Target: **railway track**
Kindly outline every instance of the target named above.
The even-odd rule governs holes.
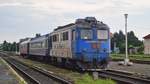
[[[21,62],[10,57],[2,57],[6,62],[20,74],[22,74],[20,75],[24,77],[27,82],[27,83],[32,84],[72,84],[72,82],[64,79],[48,72],[44,70],[40,69],[36,67],[30,66]]]
[[[133,59],[135,60],[130,59],[130,61],[134,62],[132,63],[144,64],[150,64],[150,61],[139,60]],[[122,61],[124,59],[112,59],[112,61]]]
[[[133,75],[132,73],[122,72],[123,71],[109,70],[101,70],[103,71],[99,71],[99,77],[108,78],[112,78],[110,79],[114,80],[119,84],[150,84],[150,80],[148,79]]]
[[[98,70],[97,72],[99,73],[99,77],[105,78],[109,78],[116,81],[117,83],[118,84],[150,84],[150,79],[149,79],[139,76],[134,75],[136,74],[125,72],[113,70]],[[67,81],[58,77],[58,79],[56,76],[56,78],[52,76],[51,80],[52,79],[56,79],[56,84],[71,84],[72,82]],[[43,74],[43,70],[39,69],[35,67],[33,69],[37,71],[38,72],[42,72]],[[33,83],[36,84],[50,84],[48,83]],[[45,75],[47,75],[47,72],[44,72]],[[10,62],[12,62],[13,63],[11,59]],[[23,64],[21,63],[19,62],[19,64]],[[33,78],[29,78],[27,79],[31,79]],[[46,78],[42,78],[43,80]],[[30,65],[29,67],[31,67]],[[89,72],[88,70],[87,72]],[[52,84],[54,84],[53,82]]]

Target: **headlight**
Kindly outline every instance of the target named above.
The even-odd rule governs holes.
[[[97,43],[92,43],[92,48],[96,49],[99,48],[99,44]]]

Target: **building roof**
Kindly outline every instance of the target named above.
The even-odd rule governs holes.
[[[149,34],[144,37],[142,38],[146,39],[150,39],[150,34]]]

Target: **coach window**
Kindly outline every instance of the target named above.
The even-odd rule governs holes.
[[[39,48],[42,48],[43,44],[43,42],[40,42],[39,44]]]
[[[42,42],[37,42],[35,47],[38,48],[42,48],[43,44]]]
[[[68,40],[68,32],[63,32],[63,41]]]
[[[44,40],[42,43],[42,48],[46,48],[45,47],[46,44]]]
[[[32,42],[31,44],[31,48],[34,48],[34,44]]]
[[[63,41],[63,33],[60,33],[60,41]]]
[[[56,35],[53,35],[52,37],[52,41],[55,42],[56,40]]]
[[[59,34],[57,34],[56,37],[56,41],[59,41]]]
[[[55,35],[53,35],[52,38],[53,42],[59,41],[59,35],[57,34]]]
[[[46,39],[45,42],[45,48],[48,48],[48,39]]]

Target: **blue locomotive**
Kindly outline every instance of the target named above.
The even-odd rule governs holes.
[[[54,29],[54,31],[46,35],[45,35],[38,37],[33,38],[29,41],[28,42],[29,46],[27,47],[26,48],[26,55],[34,57],[41,58],[50,61],[50,62],[59,64],[64,65],[71,66],[78,69],[97,69],[104,68],[107,66],[109,58],[110,50],[110,34],[109,27],[105,24],[103,22],[97,21],[95,17],[87,17],[83,19],[77,19],[75,23],[73,23],[63,26],[59,26],[58,28]],[[24,44],[23,41],[22,43],[21,41],[20,46],[25,45]],[[21,46],[19,50],[23,50]],[[23,51],[20,53],[22,54],[23,53],[24,55]],[[26,42],[25,42],[26,44],[28,43]]]

